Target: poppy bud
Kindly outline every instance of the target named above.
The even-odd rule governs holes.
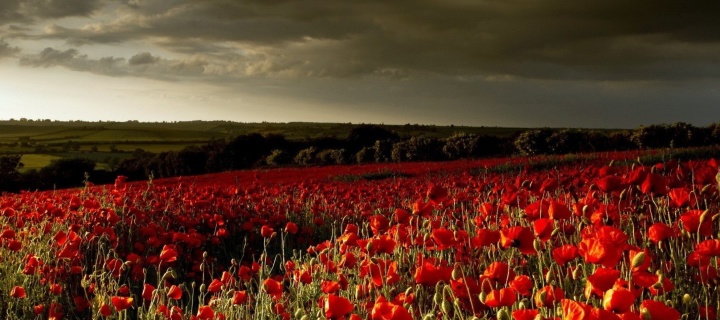
[[[408,287],[405,291],[404,293],[406,297],[410,296],[411,293],[412,295],[412,291],[413,287]]]
[[[442,312],[446,314],[451,314],[451,313],[453,310],[453,306],[449,301],[445,300],[446,301],[442,301],[441,308]]]
[[[590,206],[586,205],[585,205],[583,207],[583,216],[586,216],[587,217],[590,212]]]
[[[623,190],[620,194],[619,198],[620,200],[624,200],[627,196],[627,190],[629,189],[623,189]]]
[[[208,252],[206,251],[204,251],[202,257],[204,258],[202,259],[207,259],[208,257]]]
[[[555,237],[561,230],[560,228],[556,228],[552,231],[551,236],[551,237]]]
[[[545,277],[545,281],[546,283],[550,283],[555,279],[554,272],[553,273],[550,269],[546,274]]]
[[[709,209],[706,209],[701,215],[699,224],[702,225],[710,216]]]
[[[366,250],[367,252],[371,252],[373,247],[373,243],[372,241],[368,241],[368,242],[366,246]]]
[[[200,289],[200,293],[205,293],[207,289],[207,286],[205,284],[201,284]]]
[[[436,305],[440,305],[443,301],[443,298],[441,292],[437,291],[436,291],[433,297],[433,299]]]
[[[162,279],[164,281],[168,279],[174,279],[173,270],[174,269],[170,268],[163,274]]]
[[[631,268],[636,268],[643,264],[645,260],[646,254],[645,256],[645,252],[638,252],[633,258],[631,262]]]
[[[708,185],[706,185],[701,189],[700,194],[704,194],[708,192],[710,190],[711,186],[709,183]]]
[[[682,298],[682,301],[684,305],[689,306],[693,301],[692,297],[687,293],[685,293]]]
[[[577,280],[581,279],[582,273],[583,270],[581,269],[580,265],[578,265],[573,269],[572,274],[572,276],[573,280]]]
[[[301,308],[299,308],[295,311],[294,316],[297,319],[301,319],[306,316],[304,310]]]
[[[462,277],[462,272],[458,266],[454,267],[456,268],[453,268],[451,275],[452,280],[457,280]]]
[[[509,320],[511,319],[510,315],[506,309],[502,309],[498,310],[496,318],[498,320]]]
[[[537,251],[541,251],[542,247],[542,243],[541,240],[536,238],[536,239],[533,240],[533,248]]]

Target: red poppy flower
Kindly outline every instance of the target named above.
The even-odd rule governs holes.
[[[650,173],[646,175],[645,179],[641,185],[641,191],[646,194],[652,193],[656,194],[663,195],[667,193],[667,183],[665,179],[661,175]]]
[[[514,227],[506,228],[501,230],[500,235],[501,236],[500,243],[501,246],[506,249],[513,247],[517,248],[521,253],[528,254],[536,254],[537,252],[534,248],[533,242],[535,238],[533,233],[529,227],[516,226]]]
[[[283,287],[281,283],[272,278],[269,278],[263,281],[263,285],[264,291],[275,299],[280,299],[283,293]]]
[[[720,239],[708,239],[710,240],[705,240],[699,243],[695,247],[694,252],[701,256],[710,257],[715,257],[720,256]]]
[[[48,313],[49,320],[55,320],[62,319],[63,317],[63,310],[62,306],[58,303],[54,302],[51,302],[49,309],[49,315]]]
[[[236,305],[240,305],[245,303],[247,301],[248,297],[248,295],[246,291],[244,290],[239,290],[234,292],[233,297],[232,303]]]
[[[11,290],[10,295],[11,297],[16,298],[22,299],[26,297],[26,292],[24,288],[20,286],[14,286]]]
[[[669,203],[670,207],[675,208],[682,208],[690,205],[691,200],[690,199],[690,193],[687,188],[672,188],[668,193],[669,199],[670,199]]]
[[[99,311],[100,314],[105,317],[109,317],[112,313],[110,306],[104,303],[100,308]]]
[[[532,280],[529,276],[525,275],[517,275],[510,283],[510,288],[514,289],[519,295],[528,297],[531,295],[532,291],[534,285]]]
[[[324,280],[321,283],[321,290],[323,293],[330,294],[334,294],[338,292],[341,288],[340,284],[336,281],[332,281]]]
[[[571,217],[571,213],[568,207],[563,203],[555,201],[550,201],[548,209],[549,219],[560,220],[567,219]]]
[[[627,289],[623,288],[614,288],[609,290],[605,292],[603,299],[603,306],[605,310],[611,311],[617,314],[628,312],[634,303],[635,297],[631,291]]]
[[[499,231],[482,228],[478,228],[476,231],[476,236],[471,238],[471,243],[474,248],[482,248],[494,244],[498,243],[500,239],[500,235]]]
[[[481,281],[482,280],[468,277],[458,277],[460,278],[450,280],[450,285],[454,296],[457,300],[461,308],[476,315],[482,314],[482,303],[479,298],[479,294],[483,292],[489,292],[493,288],[488,284],[484,289],[482,286]]]
[[[570,261],[574,260],[578,255],[578,251],[576,246],[571,244],[565,244],[552,250],[552,256],[556,263],[561,266],[565,265]]]
[[[579,320],[592,319],[591,314],[593,308],[589,305],[569,299],[561,299],[561,305],[563,316],[563,320]]]
[[[535,320],[539,313],[539,309],[520,309],[512,312],[512,318],[515,320]]]
[[[297,233],[299,228],[298,228],[297,224],[296,224],[292,222],[287,222],[284,231],[290,234],[295,234]]]
[[[156,288],[152,285],[148,284],[144,284],[143,286],[143,290],[141,294],[141,295],[143,299],[148,301],[152,300],[153,294]]]
[[[433,230],[431,236],[436,245],[435,250],[444,250],[452,247],[456,244],[454,235],[453,231],[445,228],[438,228]]]
[[[484,302],[488,307],[494,308],[513,305],[516,301],[517,297],[515,293],[512,289],[506,288],[491,290],[487,295]]]
[[[182,289],[175,285],[172,285],[169,289],[167,293],[167,296],[171,299],[175,300],[179,300],[181,299],[183,294]]]
[[[273,235],[274,231],[275,230],[271,227],[267,225],[263,225],[261,228],[261,236],[265,238],[269,238]]]
[[[63,289],[63,287],[56,283],[54,283],[50,286],[49,291],[54,295],[59,295],[62,293]]]
[[[515,273],[510,267],[507,263],[500,261],[493,262],[484,270],[483,275],[495,281],[502,286],[505,286],[509,282],[515,278]]]
[[[375,215],[369,218],[371,230],[372,230],[374,235],[378,235],[387,230],[389,226],[389,221],[385,216],[381,215]]]
[[[132,307],[133,302],[133,298],[129,297],[114,296],[110,298],[113,305],[117,311],[121,311],[129,308]]]
[[[550,238],[555,227],[553,219],[544,218],[540,218],[534,221],[533,220],[533,225],[534,235],[543,242],[547,242]]]
[[[713,237],[713,226],[712,219],[707,218],[701,223],[701,218],[704,212],[703,210],[690,210],[681,215],[679,219],[681,221],[684,228],[688,233],[695,234],[699,233],[702,237]]]
[[[564,299],[564,291],[559,287],[555,286],[547,285],[536,292],[534,299],[535,304],[539,307],[549,307],[553,306],[557,303],[560,303],[560,300]]]
[[[703,305],[698,307],[698,312],[701,320],[702,319],[707,320],[718,319],[716,307],[707,305]]]
[[[172,245],[165,245],[161,251],[159,257],[161,261],[166,263],[173,262],[177,260],[178,253],[177,252]]]
[[[223,283],[218,279],[213,279],[213,281],[208,285],[207,290],[207,291],[211,293],[215,293],[221,291],[222,289]]]
[[[595,183],[602,191],[606,192],[610,192],[618,190],[622,187],[622,178],[618,177],[619,176],[609,175],[611,176],[606,176],[597,180]]]
[[[427,192],[427,196],[430,200],[431,201],[437,204],[442,202],[448,196],[448,192],[447,189],[441,187],[436,185],[432,185],[428,190]]]
[[[680,312],[673,308],[668,306],[661,302],[652,300],[646,300],[641,303],[640,308],[641,313],[646,312],[650,314],[650,318],[654,320],[680,320],[681,316]]]
[[[622,257],[622,247],[619,247],[611,242],[603,241],[597,238],[585,238],[578,245],[578,252],[586,262],[598,264],[610,268],[615,267]]]
[[[599,298],[603,298],[604,292],[612,288],[616,281],[620,276],[620,271],[616,269],[603,268],[597,268],[593,274],[587,277],[585,291],[584,291],[586,298],[590,298],[591,294]]]
[[[450,281],[451,275],[453,268],[440,266],[435,264],[429,260],[425,260],[421,265],[416,268],[414,275],[414,279],[417,284],[428,286],[435,286],[438,282],[443,281]]]
[[[397,243],[390,235],[384,234],[386,235],[382,235],[372,238],[371,241],[372,245],[371,246],[370,254],[383,253],[392,254],[396,247]]]
[[[666,239],[670,238],[675,237],[675,231],[671,227],[664,223],[660,222],[656,222],[648,228],[647,233],[647,238],[651,241],[656,244]]]
[[[328,319],[339,319],[344,318],[344,316],[351,312],[354,308],[353,304],[347,298],[338,296],[330,293],[327,297],[324,297],[324,304],[323,309],[325,314]]]
[[[209,306],[205,305],[198,308],[197,317],[198,320],[213,320],[215,317],[215,313],[213,309]]]
[[[388,302],[387,299],[380,295],[375,302],[370,313],[370,320],[412,320],[413,318],[407,309],[401,304],[397,304],[393,302]]]

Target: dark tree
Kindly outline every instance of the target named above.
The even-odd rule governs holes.
[[[375,142],[379,140],[396,140],[400,137],[396,133],[381,126],[373,125],[360,125],[360,126],[353,128],[346,139],[347,147],[353,151],[358,151],[364,147],[370,147],[374,146]]]
[[[47,166],[40,169],[39,174],[46,188],[52,187],[63,188],[82,186],[86,179],[86,175],[90,175],[95,168],[96,164],[93,160],[81,158],[63,158],[54,160]]]

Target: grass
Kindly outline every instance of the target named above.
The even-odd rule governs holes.
[[[22,156],[21,161],[24,165],[21,171],[24,172],[34,169],[38,170],[48,165],[53,160],[59,159],[63,157],[43,154],[26,154]]]

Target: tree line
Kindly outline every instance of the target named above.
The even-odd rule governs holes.
[[[698,127],[685,123],[679,123],[642,126],[633,130],[606,131],[577,129],[557,129],[545,128],[525,130],[509,138],[486,135],[469,134],[460,132],[446,138],[433,138],[421,136],[403,137],[381,126],[373,125],[362,125],[355,127],[346,138],[322,138],[293,141],[276,134],[246,134],[238,136],[231,140],[215,140],[199,146],[192,146],[179,151],[170,151],[158,153],[136,152],[132,158],[124,160],[111,170],[97,170],[95,161],[79,158],[65,158],[52,161],[49,165],[41,169],[21,172],[22,164],[20,155],[0,156],[0,190],[15,192],[22,190],[42,190],[80,186],[89,181],[96,183],[110,183],[118,175],[123,175],[132,180],[138,180],[202,174],[261,167],[296,166],[417,161],[440,161],[489,157],[522,156],[663,148],[677,148],[720,144],[720,123],[714,123],[706,127]]]

